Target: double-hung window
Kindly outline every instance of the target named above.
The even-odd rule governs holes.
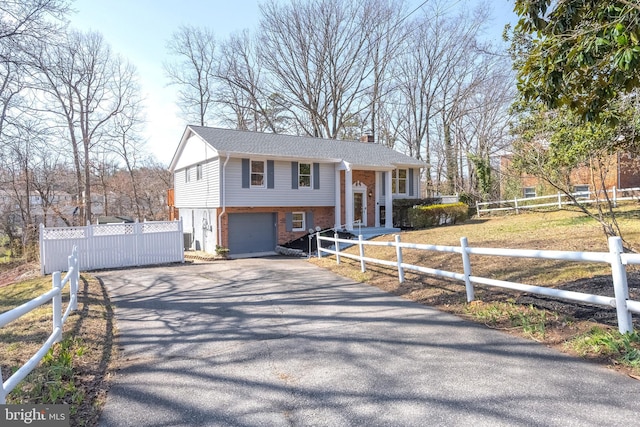
[[[588,198],[589,196],[589,185],[576,185],[573,187],[573,191],[577,199],[578,198]]]
[[[250,180],[252,188],[261,187],[259,188],[265,187],[265,161],[251,160],[251,173]]]
[[[202,164],[197,164],[196,167],[196,180],[201,180],[203,177],[203,168]]]
[[[535,187],[524,187],[523,190],[523,194],[524,198],[531,198],[536,197],[536,191]]]
[[[312,184],[312,169],[310,163],[299,163],[298,178],[298,182],[299,188],[311,188]]]
[[[303,212],[293,212],[292,215],[292,231],[305,231],[305,213]]]
[[[185,183],[189,183],[190,182],[191,168],[189,167],[188,166],[185,170]]]
[[[392,171],[392,186],[394,194],[407,194],[407,175],[408,177],[407,169],[397,169]]]

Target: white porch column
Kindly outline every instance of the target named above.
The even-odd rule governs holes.
[[[353,229],[354,214],[353,201],[353,192],[352,171],[349,167],[345,171],[345,222],[347,230],[352,231]]]
[[[381,176],[381,172],[375,172],[374,203],[374,227],[380,227],[380,213],[379,204],[380,200]]]
[[[385,188],[385,228],[393,228],[393,214],[392,191],[392,171],[388,171],[385,175],[386,175],[385,184],[384,182]]]
[[[340,175],[341,177],[340,170],[336,164],[335,171],[335,197],[334,220],[334,228],[337,230],[340,226],[342,222],[341,215],[341,188]]]

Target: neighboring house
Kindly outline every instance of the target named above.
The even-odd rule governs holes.
[[[352,230],[362,227],[392,226],[392,199],[397,198],[418,198],[420,194],[420,174],[422,162],[364,138],[365,142],[332,140],[195,126],[187,126],[170,165],[174,178],[174,205],[183,221],[183,229],[191,235],[191,248],[213,253],[217,246],[228,248],[231,254],[272,253],[276,246],[304,236],[309,230],[334,228]]]
[[[628,153],[615,153],[610,155],[605,164],[605,171],[604,188],[609,191],[614,187],[621,189],[635,188],[640,187],[640,159]],[[585,165],[572,170],[569,179],[572,186],[572,192],[577,193],[595,191],[601,191],[602,187],[599,176],[592,176],[597,172],[592,168]],[[540,189],[545,186],[539,179],[533,176],[524,174],[519,174],[518,178],[521,190],[519,197],[527,198],[545,195],[541,194]],[[511,156],[507,155],[501,157],[500,166],[502,176],[516,176],[516,173],[510,172],[511,160]],[[501,190],[501,198],[503,199],[511,196],[505,195],[504,180]],[[598,184],[594,187],[594,182]]]

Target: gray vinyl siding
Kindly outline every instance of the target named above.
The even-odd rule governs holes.
[[[220,192],[219,188],[220,182],[220,160],[217,158],[202,164],[202,179],[196,180],[196,164],[189,166],[191,174],[189,182],[185,182],[185,174],[186,168],[177,170],[174,174],[175,204],[177,208],[194,207],[220,207]]]
[[[217,213],[215,209],[194,209],[184,208],[180,210],[180,217],[183,222],[183,232],[191,237],[191,244],[190,249],[206,251],[210,253],[215,253],[215,248],[218,243],[217,240],[218,233],[217,226]]]
[[[422,197],[421,193],[422,193],[420,184],[421,180],[420,168],[413,168],[413,198],[420,198]]]
[[[241,159],[230,159],[226,169],[227,177],[227,188],[226,206],[232,207],[311,206],[333,206],[335,202],[334,192],[335,188],[335,169],[333,164],[319,164],[320,180],[320,189],[306,188],[292,189],[291,162],[287,161],[274,161],[274,189],[262,188],[242,188],[242,174]]]

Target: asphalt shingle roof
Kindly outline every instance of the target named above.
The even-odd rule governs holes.
[[[353,165],[380,167],[411,166],[425,166],[423,162],[379,144],[354,141],[336,140],[309,137],[235,130],[218,128],[195,126],[188,126],[191,130],[201,137],[222,155],[231,154],[308,159],[344,161]]]

